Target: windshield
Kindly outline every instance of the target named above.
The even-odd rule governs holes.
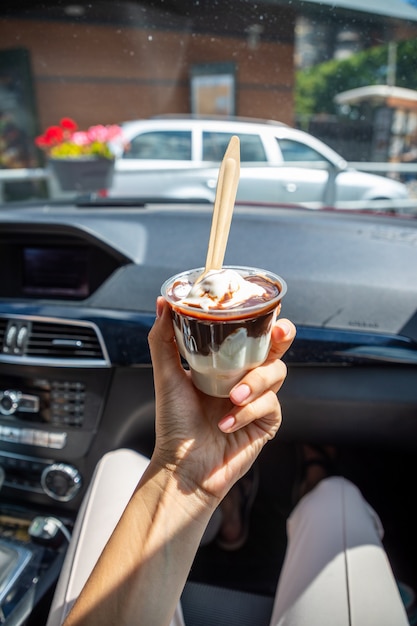
[[[241,143],[241,174],[236,203],[295,206],[398,213],[414,216],[417,209],[417,37],[417,4],[411,0],[367,2],[360,6],[354,1],[240,0],[165,0],[53,2],[34,0],[30,3],[3,3],[0,12],[0,199],[3,207],[12,209],[32,203],[105,203],[114,204],[168,201],[213,203],[219,165],[231,137],[237,134]]]

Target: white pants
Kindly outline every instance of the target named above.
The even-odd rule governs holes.
[[[409,624],[403,603],[385,551],[382,545],[383,528],[378,516],[365,500],[357,487],[343,477],[331,477],[322,481],[298,503],[287,523],[288,547],[279,580],[271,622],[271,626],[405,626]]]
[[[382,528],[379,518],[354,485],[345,479],[335,477],[324,480],[300,501],[288,520],[288,547],[278,587],[270,626],[407,626],[408,622],[403,604],[385,552],[381,544]],[[106,454],[98,465],[79,512],[52,604],[47,626],[60,626],[80,592],[113,530],[148,463],[148,459],[130,450],[123,449]],[[179,604],[170,626],[184,626],[181,608]]]

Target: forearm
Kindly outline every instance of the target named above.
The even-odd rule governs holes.
[[[214,499],[188,489],[186,485],[179,484],[176,475],[169,471],[157,468],[152,462],[149,466],[78,600],[64,626],[102,626],[118,624],[149,626],[169,624],[187,577],[203,532],[216,505]]]

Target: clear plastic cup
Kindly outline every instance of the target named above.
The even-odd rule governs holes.
[[[178,350],[188,364],[194,385],[208,395],[219,397],[228,397],[233,386],[250,370],[262,364],[265,360],[269,352],[272,328],[281,309],[281,301],[287,290],[287,285],[281,277],[268,271],[251,267],[227,266],[222,269],[232,269],[245,278],[251,276],[267,281],[267,285],[272,286],[272,294],[269,300],[246,306],[205,310],[181,303],[172,293],[172,286],[179,281],[187,281],[193,285],[205,268],[192,269],[170,277],[161,287],[161,293],[170,304]]]

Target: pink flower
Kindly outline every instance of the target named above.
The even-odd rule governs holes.
[[[77,131],[72,134],[71,139],[71,140],[75,145],[82,146],[88,145],[91,141],[88,132],[82,131]]]
[[[108,136],[108,140],[112,140],[116,138],[120,138],[122,135],[122,130],[120,126],[116,125],[108,125],[107,128]]]
[[[88,129],[87,133],[90,141],[97,141],[102,142],[104,143],[108,141],[108,131],[106,127],[102,125],[95,125],[97,126],[92,126]]]

